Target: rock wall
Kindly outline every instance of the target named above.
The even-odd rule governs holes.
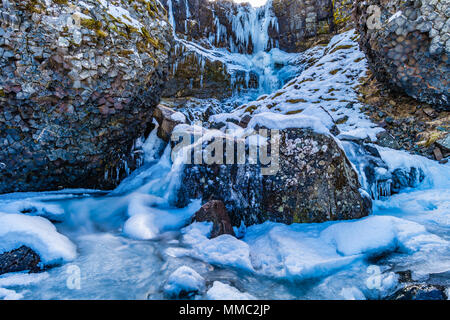
[[[154,106],[158,103],[164,81],[168,72],[168,58],[172,43],[172,36],[165,9],[155,1],[97,1],[93,0],[75,1],[50,1],[36,0],[14,1],[4,0],[1,4],[0,57],[0,193],[18,191],[43,190],[72,187],[111,189],[126,175],[126,171],[136,166],[136,161],[131,152],[135,139],[143,135],[151,118]]]
[[[217,47],[226,48],[234,52],[247,53],[254,53],[263,29],[267,29],[269,38],[264,49],[269,50],[273,47],[277,47],[286,52],[299,52],[305,49],[307,40],[316,37],[321,34],[330,33],[334,30],[333,0],[308,0],[302,1],[280,0],[269,0],[265,6],[254,9],[247,3],[237,4],[229,0],[218,0],[214,1],[204,0],[163,0],[162,2],[168,11],[173,13],[176,33],[183,39],[206,42]],[[252,27],[259,29],[252,33]],[[340,3],[346,0],[335,0]],[[258,21],[263,23],[258,26]]]
[[[355,4],[354,17],[360,37],[360,47],[366,54],[371,69],[377,79],[394,89],[401,90],[416,99],[449,110],[450,102],[450,6],[448,0],[412,0],[408,1],[392,0],[374,0],[366,1],[358,0]]]

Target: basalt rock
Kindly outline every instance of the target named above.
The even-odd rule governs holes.
[[[109,189],[114,187],[126,175],[125,168],[135,168],[137,161],[130,156],[134,140],[143,135],[151,119],[154,107],[158,102],[168,70],[168,57],[172,42],[172,36],[165,9],[155,1],[57,1],[28,0],[24,1],[3,1],[0,5],[0,110],[0,192],[24,191],[76,187]]]
[[[361,36],[359,41],[361,49],[365,52],[371,70],[379,81],[387,84],[395,90],[404,92],[415,99],[432,104],[437,108],[449,109],[450,101],[450,14],[448,1],[426,0],[411,0],[407,1],[395,0],[375,0],[365,1],[359,0],[355,2],[354,17],[357,29]]]
[[[279,150],[279,169],[271,172],[267,171],[263,174],[261,163],[253,164],[246,156],[244,164],[185,164],[182,176],[182,182],[178,194],[177,206],[184,206],[192,199],[201,198],[205,203],[210,199],[223,200],[233,226],[239,226],[242,220],[246,225],[261,223],[268,220],[290,224],[303,222],[307,223],[360,218],[369,214],[371,210],[371,200],[361,194],[357,175],[342,149],[338,145],[332,136],[315,132],[310,129],[297,128],[280,131]],[[246,143],[246,151],[248,155],[249,147]]]
[[[28,271],[35,272],[40,270],[39,263],[40,265],[40,257],[31,249],[25,246],[21,246],[20,248],[7,252],[0,254],[0,274],[12,272]]]

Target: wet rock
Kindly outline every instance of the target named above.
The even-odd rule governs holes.
[[[435,149],[434,147],[433,153],[435,157],[436,160],[439,161],[443,159],[443,157],[442,153],[440,149],[436,147]]]
[[[445,293],[445,288],[441,286],[437,285],[425,284],[409,284],[404,287],[396,292],[391,296],[386,299],[391,300],[447,300],[447,297]]]
[[[94,0],[72,1],[68,4],[63,1],[26,0],[10,2],[8,8],[0,3],[0,11],[21,20],[20,29],[9,20],[2,21],[2,56],[0,60],[0,103],[4,117],[0,116],[0,141],[8,141],[8,145],[0,149],[0,162],[6,164],[0,175],[0,192],[43,190],[79,187],[101,189],[111,189],[140,163],[131,150],[136,139],[142,136],[151,122],[154,107],[158,104],[169,66],[169,53],[173,41],[165,10],[157,1],[109,2],[109,6]]]
[[[28,271],[35,272],[40,270],[40,257],[31,249],[25,246],[21,246],[20,248],[4,253],[0,254],[0,274],[8,273],[13,272]]]
[[[445,137],[436,141],[436,144],[440,147],[447,152],[450,152],[450,134],[447,134]]]
[[[242,220],[246,225],[264,222],[268,220],[290,224],[296,222],[318,222],[359,218],[368,215],[371,210],[371,200],[360,193],[360,186],[357,175],[343,151],[331,136],[314,132],[309,129],[287,129],[280,132],[280,148],[279,157],[273,156],[271,161],[279,161],[278,169],[262,171],[268,168],[258,163],[252,164],[247,156],[242,164],[185,164],[181,186],[178,193],[177,206],[184,206],[192,199],[202,198],[205,203],[210,199],[223,200],[230,217],[232,225],[239,226]],[[250,147],[246,143],[246,153],[247,155]]]
[[[365,52],[371,70],[379,81],[386,84],[394,90],[401,91],[418,100],[429,103],[437,109],[448,109],[450,102],[449,86],[450,82],[450,52],[446,44],[448,36],[448,5],[435,1],[372,0],[368,1],[359,0],[355,2],[354,19],[360,37],[359,41],[361,49]],[[379,8],[379,13],[373,10],[373,8]]]
[[[381,146],[386,147],[393,149],[399,150],[401,148],[396,139],[390,134],[386,131],[382,131],[376,135],[377,139],[377,141],[376,143]]]
[[[213,227],[209,238],[214,238],[223,234],[229,234],[235,236],[235,234],[231,222],[230,218],[226,210],[225,206],[223,202],[219,200],[210,200],[201,207],[195,214],[192,221],[201,222],[213,222]]]
[[[176,125],[186,122],[186,117],[180,112],[178,112],[160,103],[155,109],[153,114],[153,118],[157,121],[159,125],[157,133],[158,137],[167,142],[171,141],[171,136],[172,132]]]

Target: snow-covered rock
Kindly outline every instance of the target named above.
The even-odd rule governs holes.
[[[164,291],[169,297],[184,298],[191,298],[197,295],[202,293],[205,289],[205,279],[194,270],[187,266],[181,266],[172,273],[169,277],[164,287]]]
[[[227,284],[225,284],[219,281],[214,281],[213,286],[207,291],[206,295],[207,299],[214,300],[255,300],[256,298],[248,293],[239,291],[238,289]]]
[[[10,214],[0,213],[0,254],[25,246],[30,248],[38,254],[44,266],[49,265],[72,261],[76,258],[77,254],[75,245],[65,236],[59,233],[56,229],[54,225],[44,218],[19,214]]]

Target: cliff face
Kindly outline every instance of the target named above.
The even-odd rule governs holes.
[[[162,86],[168,72],[168,57],[172,41],[171,28],[167,20],[166,11],[155,1],[53,1],[28,0],[19,2],[3,1],[0,5],[1,16],[0,49],[0,193],[6,192],[55,189],[63,187],[113,188],[129,169],[135,167],[138,159],[130,156],[134,141],[145,133],[155,105],[159,102]]]
[[[332,0],[309,0],[305,1],[271,0],[261,7],[253,8],[247,3],[238,4],[228,0],[211,1],[207,0],[163,0],[162,2],[168,12],[169,19],[174,27],[173,32],[178,44],[174,47],[171,75],[163,95],[165,97],[211,97],[221,99],[229,97],[236,92],[244,90],[262,89],[264,80],[260,76],[268,67],[273,69],[273,66],[261,65],[269,61],[262,54],[273,49],[278,49],[289,53],[302,52],[323,37],[329,37],[335,28],[335,19]],[[281,58],[277,63],[280,69],[288,64],[288,59]],[[340,3],[345,1],[335,1]]]
[[[233,52],[246,53],[252,54],[259,50],[269,50],[275,47],[287,52],[297,52],[305,50],[305,42],[310,39],[322,34],[334,31],[333,0],[309,0],[303,1],[281,0],[269,0],[265,6],[258,8],[253,8],[247,3],[237,4],[229,0],[219,0],[215,1],[203,0],[163,0],[162,2],[174,21],[176,33],[183,39],[207,42],[216,47],[227,48]]]

